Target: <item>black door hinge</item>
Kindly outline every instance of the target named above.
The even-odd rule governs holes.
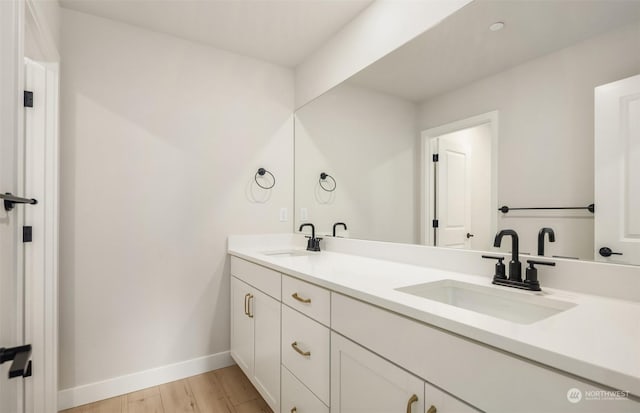
[[[432,227],[434,228],[438,228],[439,226],[439,221],[436,219],[435,218],[432,222]]]
[[[438,162],[439,160],[439,154],[433,154],[432,157],[433,162]]]
[[[8,361],[12,361],[8,375],[9,379],[17,377],[26,377],[31,376],[31,364],[30,357],[32,349],[32,345],[29,344],[10,348],[0,348],[0,364]]]
[[[32,226],[23,226],[23,243],[33,242],[32,241]]]
[[[34,98],[33,97],[33,92],[31,91],[24,91],[24,97],[23,99],[24,103],[24,107],[33,107]]]

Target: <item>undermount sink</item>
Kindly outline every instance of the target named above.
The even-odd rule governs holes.
[[[272,256],[288,257],[301,256],[306,256],[314,254],[315,253],[310,251],[299,249],[295,249],[291,250],[279,250],[262,252],[263,255]]]
[[[404,287],[395,290],[398,291],[494,317],[522,324],[531,324],[567,310],[575,306],[576,304],[547,298],[529,293],[517,291],[507,291],[501,288],[477,285],[453,280],[442,280],[433,282]]]

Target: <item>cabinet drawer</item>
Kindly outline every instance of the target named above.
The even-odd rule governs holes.
[[[282,301],[291,307],[303,313],[321,323],[328,326],[330,323],[330,291],[317,286],[285,275],[282,278]]]
[[[282,363],[288,369],[318,397],[326,404],[329,404],[330,333],[328,328],[288,307],[283,305],[282,310]]]
[[[231,275],[232,275],[263,292],[273,297],[279,301],[281,300],[281,273],[236,257],[232,256],[231,259]]]
[[[326,406],[286,368],[282,365],[281,381],[282,379],[282,413],[329,413],[329,408]]]

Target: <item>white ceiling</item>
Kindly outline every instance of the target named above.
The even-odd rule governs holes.
[[[115,20],[190,40],[204,43],[223,49],[290,67],[294,67],[374,1],[372,0],[59,0],[63,7]]]
[[[445,20],[440,24],[352,77],[349,82],[415,101],[420,102],[543,55],[550,53],[614,28],[640,20],[640,0],[616,1],[607,0],[591,1],[559,0],[549,1],[515,0],[508,1],[476,0]],[[488,31],[488,26],[500,20],[506,24],[503,30],[495,32]],[[640,54],[640,39],[638,39],[638,49],[630,52]]]

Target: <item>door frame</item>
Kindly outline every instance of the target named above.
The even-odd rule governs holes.
[[[22,242],[18,243],[16,259],[20,262],[23,256],[26,262],[17,269],[24,274],[24,337],[33,341],[32,359],[39,359],[33,368],[33,376],[24,380],[25,390],[23,397],[25,412],[56,412],[58,387],[58,253],[59,157],[59,65],[60,57],[53,37],[34,0],[7,0],[11,9],[13,25],[0,25],[0,34],[11,47],[12,55],[0,58],[3,88],[11,89],[15,97],[7,106],[3,118],[1,133],[11,136],[24,136],[24,108],[22,104],[25,76],[25,40],[28,30],[40,53],[39,62],[47,71],[45,145],[28,145],[18,150],[16,162],[16,173],[20,180],[24,178],[26,151],[41,151],[45,162],[32,171],[41,174],[45,192],[39,197],[44,217],[41,229],[35,229],[45,236],[40,246],[32,245],[29,254],[25,254],[25,249]],[[12,211],[19,220],[17,240],[21,240],[21,233],[25,215],[22,206]],[[33,276],[25,267],[33,268],[34,264],[43,269],[40,276]]]
[[[421,158],[420,171],[420,244],[433,246],[434,242],[433,232],[430,224],[434,218],[434,201],[433,180],[435,167],[432,157],[436,152],[435,139],[446,134],[486,124],[490,125],[491,135],[491,209],[495,212],[490,216],[492,232],[497,232],[498,208],[498,159],[499,127],[499,112],[495,110],[424,130],[421,132],[420,147]]]

